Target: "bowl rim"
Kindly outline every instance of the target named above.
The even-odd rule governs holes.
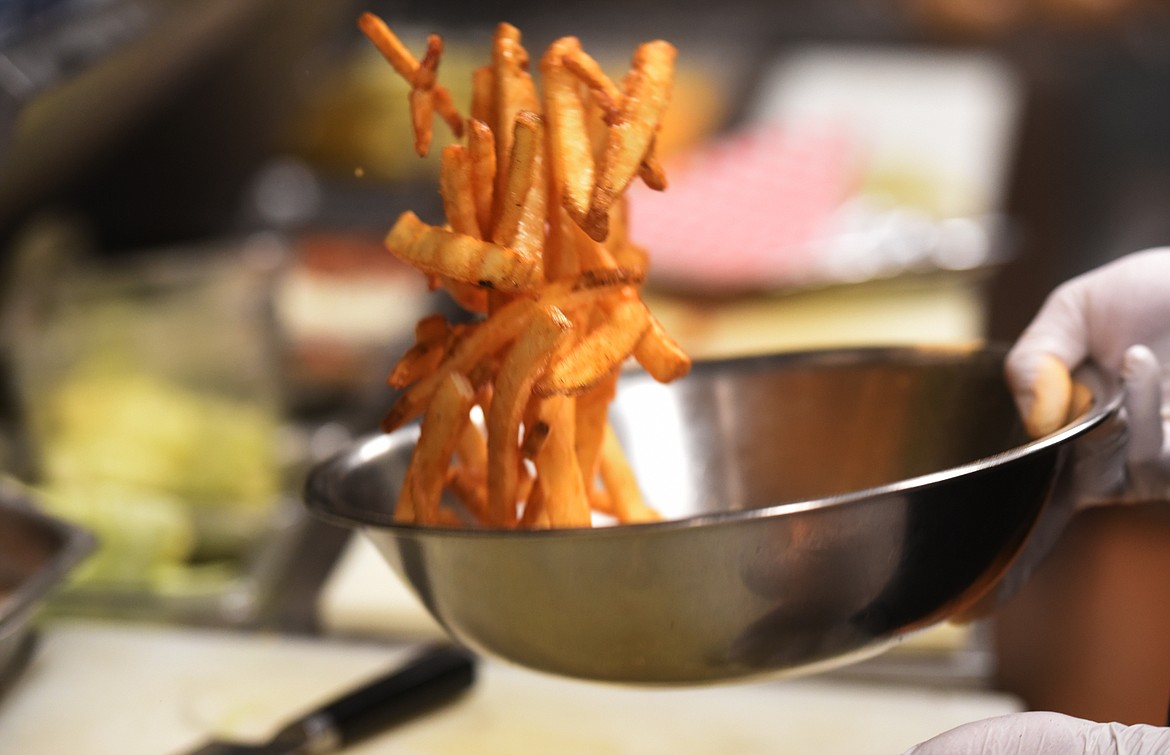
[[[325,492],[322,480],[355,457],[374,458],[415,440],[420,430],[417,420],[389,434],[377,433],[358,439],[354,444],[311,467],[305,480],[303,501],[314,515],[333,524],[356,529],[372,529],[426,537],[516,539],[535,542],[550,539],[608,538],[636,533],[640,535],[748,521],[836,507],[934,486],[961,476],[993,468],[1066,443],[1094,429],[1119,412],[1124,398],[1120,382],[1089,363],[1076,370],[1076,379],[1090,387],[1093,399],[1088,409],[1052,433],[1005,450],[955,466],[849,492],[746,509],[702,513],[662,521],[553,529],[495,529],[479,527],[429,526],[397,522],[391,513],[347,506]],[[1008,352],[1007,345],[981,342],[974,344],[944,345],[874,346],[813,349],[696,361],[691,374],[725,369],[737,365],[757,366],[776,361],[790,362],[813,361],[827,365],[855,363],[893,357],[914,362],[974,356],[1002,361]],[[623,380],[651,379],[637,368],[623,375]]]

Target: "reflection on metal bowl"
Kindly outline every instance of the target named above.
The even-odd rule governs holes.
[[[1094,406],[1051,437],[1027,440],[1002,377],[1003,350],[855,349],[778,355],[697,364],[691,375],[673,385],[659,385],[639,374],[623,378],[611,416],[646,494],[666,522],[557,531],[498,531],[418,528],[393,523],[393,505],[417,432],[413,427],[370,439],[314,469],[306,486],[307,505],[321,517],[363,530],[451,635],[476,650],[542,671],[594,680],[651,684],[696,684],[816,670],[876,653],[913,631],[945,619],[979,600],[1005,572],[1043,513],[1071,441],[1117,411],[1119,392],[1101,382],[1093,384]]]

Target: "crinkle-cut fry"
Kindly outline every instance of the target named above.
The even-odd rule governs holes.
[[[402,388],[415,382],[434,372],[443,359],[448,340],[452,332],[444,316],[439,313],[421,319],[416,325],[416,342],[403,355],[393,367],[387,379],[389,385],[396,388]]]
[[[478,119],[469,120],[467,149],[470,162],[471,179],[477,220],[481,233],[480,238],[490,238],[492,231],[493,196],[497,169],[495,137],[487,121]]]
[[[491,237],[496,243],[511,247],[514,243],[527,198],[533,186],[535,177],[542,165],[539,156],[543,149],[543,126],[540,116],[530,111],[519,111],[512,128],[513,133],[511,154],[505,173],[505,178],[495,226]]]
[[[668,383],[683,377],[689,373],[692,366],[692,360],[677,342],[669,334],[658,319],[651,314],[649,328],[633,350],[633,356],[643,368],[656,380],[663,383]]]
[[[576,395],[594,385],[611,371],[619,368],[621,364],[631,353],[650,325],[650,313],[640,299],[635,296],[621,296],[612,306],[609,318],[578,341],[574,348],[550,366],[534,387],[536,395],[549,396],[556,394]]]
[[[613,513],[620,522],[631,523],[657,521],[661,519],[660,514],[647,504],[619,441],[611,425],[607,424],[605,428],[601,451],[600,474],[606,491],[612,504]]]
[[[407,83],[411,85],[413,93],[415,80],[419,67],[419,62],[409,50],[384,22],[377,16],[366,11],[359,16],[358,25],[365,36],[373,43],[375,47]],[[430,90],[433,94],[433,105],[447,123],[456,137],[463,137],[463,119],[455,105],[449,91],[437,82]]]
[[[468,413],[475,400],[475,391],[468,380],[460,373],[451,373],[441,382],[428,406],[421,425],[419,437],[412,453],[406,480],[410,487],[410,498],[413,507],[414,521],[421,524],[433,524],[439,521],[438,511],[442,490],[446,482],[448,469],[464,425],[469,421]]]
[[[576,37],[564,37],[554,42],[541,60],[545,114],[548,124],[549,153],[551,157],[550,171],[561,202],[576,223],[583,222],[588,210],[594,179],[594,160],[586,122],[587,112],[579,92],[580,79],[564,66],[564,58],[569,51],[581,49]]]
[[[604,437],[604,429],[607,423],[609,407],[615,395],[619,372],[615,370],[589,389],[576,397],[575,430],[575,444],[578,461],[587,489],[592,490],[598,474],[601,445]]]
[[[509,165],[513,139],[512,128],[520,111],[540,112],[539,100],[533,80],[528,71],[528,55],[522,44],[520,31],[513,25],[506,23],[499,23],[493,38],[492,55],[493,110],[495,119],[492,123],[492,129],[496,137],[497,165]],[[505,176],[501,170],[496,182],[496,194],[497,204],[502,199]],[[500,211],[497,205],[496,215]]]
[[[632,67],[626,77],[624,96],[617,118],[610,129],[600,163],[587,217],[583,227],[595,240],[604,240],[608,235],[609,211],[612,204],[624,191],[644,160],[660,126],[662,117],[669,100],[676,51],[673,46],[661,40],[640,45],[635,52]]]
[[[540,266],[530,257],[515,250],[442,228],[423,223],[413,212],[407,211],[401,215],[386,237],[385,246],[399,258],[426,273],[448,277],[485,288],[514,293],[529,292],[543,277]]]
[[[460,144],[445,146],[441,153],[439,177],[439,187],[447,222],[453,231],[478,239],[483,239],[477,218],[470,158],[466,147]]]
[[[548,513],[550,527],[588,527],[591,523],[590,508],[585,485],[575,450],[575,400],[566,396],[553,396],[542,402],[542,419],[549,427],[549,434],[535,460],[537,484],[543,489],[544,506]]]
[[[519,435],[521,419],[535,383],[546,368],[551,355],[561,339],[571,332],[572,326],[568,318],[556,307],[543,307],[531,321],[504,357],[494,385],[494,393],[487,420],[489,449],[488,460],[488,493],[489,511],[493,523],[508,526],[516,523],[517,487],[517,471],[519,464]]]

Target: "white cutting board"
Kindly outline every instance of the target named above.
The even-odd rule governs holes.
[[[857,685],[812,679],[683,690],[633,689],[553,678],[492,662],[483,664],[473,690],[454,704],[351,749],[353,755],[497,754],[555,753],[559,755],[744,753],[897,754],[912,744],[964,722],[1020,709],[1014,698],[987,693]],[[0,752],[27,755],[168,755],[198,743],[210,732],[247,738],[263,735],[286,717],[404,659],[408,648],[208,631],[181,630],[112,623],[68,623],[48,627],[36,657],[23,679],[0,701]]]

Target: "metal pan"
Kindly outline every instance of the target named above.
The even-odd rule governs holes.
[[[35,637],[32,624],[36,612],[47,596],[96,546],[95,538],[87,531],[39,511],[31,497],[16,484],[9,481],[0,481],[0,694],[7,690],[31,655]]]
[[[648,499],[668,520],[660,523],[572,530],[512,532],[406,526],[393,523],[394,503],[417,429],[371,438],[313,470],[307,482],[306,504],[322,518],[363,530],[451,635],[473,649],[539,670],[586,679],[645,684],[697,684],[818,670],[866,657],[977,602],[1002,577],[1050,506],[1051,493],[1072,441],[1118,411],[1120,390],[1097,380],[1092,408],[1064,428],[1040,440],[1028,440],[1003,380],[1003,349],[950,350],[897,348],[823,351],[704,363],[676,384],[660,385],[641,375],[623,378],[611,415]]]

